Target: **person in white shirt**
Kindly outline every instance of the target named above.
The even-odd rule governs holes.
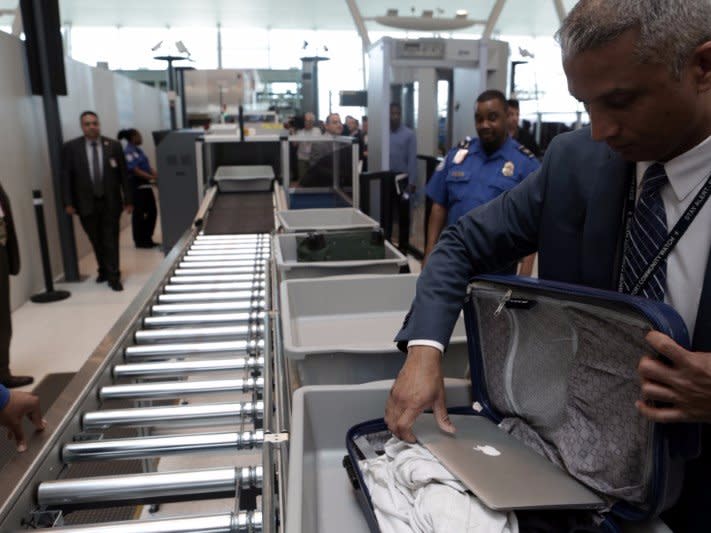
[[[297,179],[301,179],[305,175],[308,170],[310,163],[311,154],[313,143],[306,141],[299,141],[297,148],[297,170],[298,172]],[[299,137],[318,137],[322,136],[321,130],[317,127],[315,127],[315,115],[308,111],[304,116],[304,128],[299,130],[296,135]]]
[[[706,0],[581,0],[571,11],[558,32],[570,93],[587,107],[592,127],[556,137],[546,153],[542,167],[506,194],[460,218],[459,222],[444,232],[419,280],[416,298],[396,339],[409,355],[394,384],[386,406],[385,419],[393,434],[413,442],[412,425],[422,411],[431,407],[442,430],[455,431],[446,413],[440,360],[460,310],[468,278],[475,274],[485,272],[539,249],[539,277],[608,289],[629,289],[637,280],[624,271],[630,245],[624,217],[626,211],[642,212],[645,189],[640,177],[650,168],[665,176],[657,193],[661,218],[670,232],[690,204],[705,197],[711,186],[711,4]],[[664,263],[649,279],[662,287],[658,295],[680,312],[693,339],[689,351],[659,332],[651,332],[646,338],[651,351],[640,355],[638,370],[642,394],[636,404],[638,411],[655,422],[702,422],[702,455],[687,465],[684,488],[678,503],[664,518],[675,531],[706,532],[711,521],[711,493],[706,485],[711,477],[711,317],[711,201],[702,206]],[[636,176],[639,181],[634,202],[626,201]],[[669,365],[650,357],[655,352],[667,357]],[[641,271],[653,267],[652,262],[641,265]]]

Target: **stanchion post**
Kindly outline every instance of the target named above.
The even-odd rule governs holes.
[[[39,303],[48,303],[63,300],[69,297],[71,293],[64,290],[55,290],[53,283],[46,231],[46,227],[43,210],[43,198],[40,190],[33,190],[33,202],[35,209],[42,262],[43,272],[46,292],[36,294],[30,297],[32,302]]]

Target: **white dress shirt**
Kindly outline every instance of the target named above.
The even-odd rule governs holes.
[[[665,295],[665,302],[671,305],[680,315],[686,324],[691,338],[693,337],[698,310],[711,244],[711,200],[708,200],[688,229],[667,258],[667,289]],[[670,182],[660,190],[667,218],[667,230],[671,230],[684,213],[711,174],[711,136],[697,146],[663,165]],[[638,196],[643,173],[652,163],[637,163]]]
[[[708,200],[667,258],[667,288],[664,300],[677,311],[684,321],[692,340],[708,260],[711,249],[711,200]],[[711,174],[711,136],[698,145],[664,164],[669,181],[661,190],[661,194],[667,218],[667,227],[670,231],[681,217]],[[436,341],[425,339],[413,339],[408,342],[408,347],[418,345],[432,346],[443,352],[443,345]],[[637,166],[637,194],[639,198],[641,178],[652,162],[639,162]]]

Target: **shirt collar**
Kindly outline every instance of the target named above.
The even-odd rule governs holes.
[[[711,172],[711,137],[709,137],[702,142],[686,152],[663,164],[669,180],[669,183],[676,197],[679,202],[683,201],[701,182],[707,178]],[[647,162],[641,165],[645,170],[653,163]]]
[[[478,137],[473,139],[470,148],[470,153],[478,153],[482,155],[486,160],[491,160],[499,158],[504,159],[508,159],[504,153],[506,151],[507,147],[511,141],[511,137],[509,135],[502,145],[494,153],[488,154],[484,151],[480,141]]]
[[[101,146],[102,142],[102,140],[100,136],[94,141],[91,140],[85,136],[84,138],[85,140],[85,144],[90,147],[92,144],[92,142],[96,142],[97,144],[97,146]]]

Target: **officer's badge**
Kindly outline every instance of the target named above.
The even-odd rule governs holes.
[[[510,177],[514,175],[515,167],[513,162],[512,161],[508,161],[503,165],[502,170],[502,174],[507,177]]]

